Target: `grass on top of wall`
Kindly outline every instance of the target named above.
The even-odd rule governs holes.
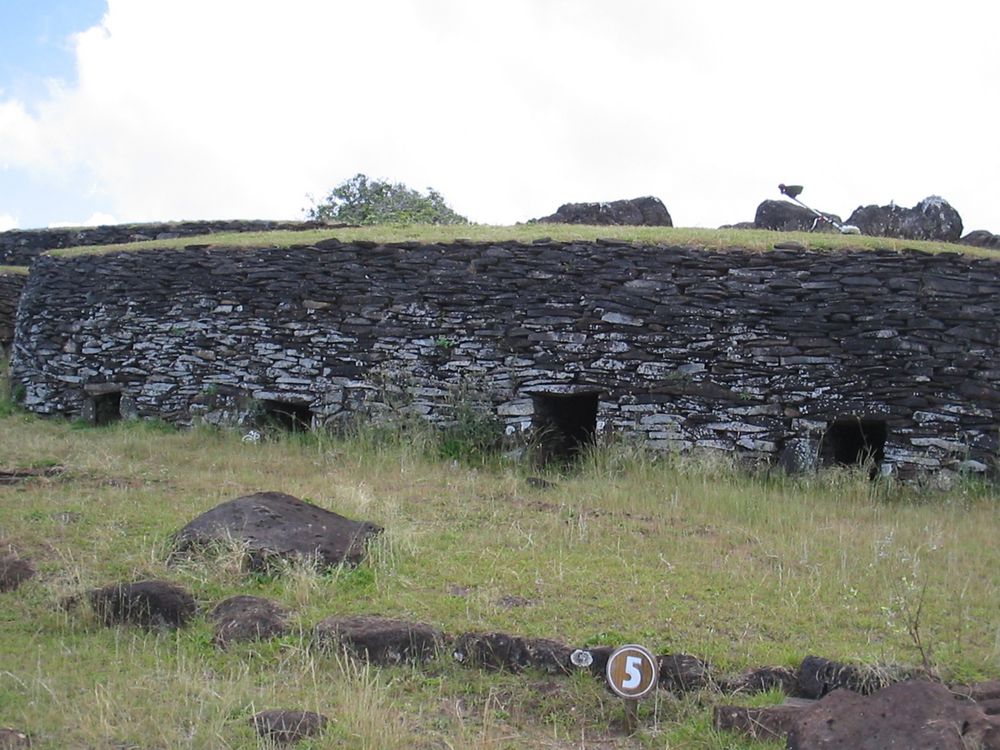
[[[122,423],[98,429],[28,416],[15,410],[0,418],[0,469],[61,466],[64,472],[0,487],[0,550],[33,558],[39,575],[0,598],[0,723],[32,732],[36,748],[90,747],[261,748],[247,723],[254,711],[276,707],[316,710],[334,719],[322,737],[301,745],[310,748],[661,748],[742,749],[776,747],[713,731],[711,709],[719,703],[781,701],[778,694],[736,698],[711,690],[683,698],[660,691],[642,705],[642,731],[633,739],[620,735],[621,704],[591,677],[557,678],[538,673],[498,674],[466,669],[445,656],[425,667],[372,668],[309,649],[310,629],[329,614],[375,613],[430,623],[451,634],[479,630],[558,638],[575,645],[642,643],[657,651],[690,653],[708,659],[722,675],[762,664],[795,666],[809,653],[852,662],[918,665],[925,659],[943,675],[968,681],[1000,675],[999,505],[996,487],[962,481],[947,491],[920,491],[890,483],[871,484],[862,471],[837,471],[797,478],[738,470],[725,456],[652,456],[624,442],[604,445],[571,470],[545,472],[497,459],[474,462],[443,459],[433,434],[361,429],[351,436],[267,436],[259,444],[244,443],[238,433],[201,429],[178,431],[159,423]],[[369,561],[355,569],[320,572],[299,564],[272,578],[242,572],[234,555],[167,566],[171,535],[191,518],[225,500],[264,489],[287,492],[353,518],[368,519],[386,527]],[[91,587],[150,577],[165,578],[190,588],[204,610],[228,595],[244,593],[274,598],[293,611],[294,634],[274,642],[215,650],[205,617],[176,634],[102,627],[86,609],[63,610],[58,602]],[[917,626],[925,653],[921,654],[911,635]]]
[[[1000,257],[999,251],[954,244],[838,234],[755,230],[573,225],[561,224],[525,224],[505,226],[471,225],[393,225],[301,231],[225,233],[114,245],[94,246],[54,250],[49,253],[59,257],[127,251],[180,248],[196,244],[251,248],[308,245],[324,239],[336,238],[344,242],[363,240],[385,243],[396,242],[448,243],[464,240],[476,242],[533,241],[543,238],[561,242],[593,242],[600,238],[647,245],[691,246],[719,250],[734,248],[762,251],[772,249],[775,244],[793,242],[812,250],[885,249],[895,251],[913,249],[931,253],[951,252],[973,256]]]
[[[29,268],[25,266],[12,266],[0,265],[0,275],[27,275],[29,272]]]

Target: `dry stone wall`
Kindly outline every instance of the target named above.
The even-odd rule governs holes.
[[[44,255],[36,261],[18,315],[12,371],[26,392],[25,406],[39,413],[75,416],[102,408],[101,398],[114,393],[113,408],[126,416],[159,417],[180,423],[244,421],[256,410],[282,403],[304,420],[333,424],[356,415],[405,410],[442,424],[454,418],[457,400],[470,398],[499,417],[512,437],[543,426],[578,437],[620,431],[663,449],[713,448],[799,465],[821,456],[849,461],[861,455],[851,441],[877,444],[864,456],[903,474],[944,468],[986,471],[997,457],[997,410],[1000,406],[999,264],[996,260],[911,251],[773,252],[637,246],[616,242],[507,244],[343,244],[332,240],[288,249],[229,249],[205,246],[65,258]]]
[[[244,232],[256,232],[280,230],[299,231],[327,226],[321,222],[281,221],[256,220],[252,221],[236,220],[219,220],[113,225],[84,227],[11,230],[0,233],[0,265],[15,265],[28,266],[39,254],[48,250],[95,245],[121,244],[147,240],[175,238],[217,233]]]
[[[17,307],[21,292],[27,280],[27,274],[5,271],[0,268],[0,353],[6,352],[9,348],[12,341],[15,317]]]

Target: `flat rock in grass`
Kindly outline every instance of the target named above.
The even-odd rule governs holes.
[[[33,576],[36,571],[30,560],[20,558],[15,555],[11,554],[0,557],[0,593],[16,590],[22,584]]]
[[[324,647],[342,648],[354,655],[377,665],[393,665],[405,662],[423,662],[432,659],[443,645],[443,633],[429,625],[369,615],[343,617],[335,616],[326,618],[315,626],[314,635],[318,644]]]
[[[263,640],[280,637],[289,632],[286,621],[287,611],[275,602],[256,596],[241,595],[228,598],[219,603],[206,616],[214,625],[213,643],[220,648],[226,648],[230,643]]]
[[[677,693],[698,691],[714,683],[708,664],[699,658],[686,654],[668,654],[658,656],[659,678],[659,685],[666,690]]]
[[[20,750],[30,748],[32,743],[29,735],[19,730],[7,727],[0,727],[0,750]]]
[[[464,633],[456,639],[452,651],[453,658],[464,665],[492,670],[519,672],[528,668],[535,668],[553,674],[567,674],[574,669],[571,659],[574,649],[558,641],[540,638],[526,638],[497,632],[487,633]]]
[[[368,540],[382,531],[381,527],[369,522],[358,522],[286,494],[274,492],[263,492],[242,497],[223,503],[195,518],[175,534],[175,552],[185,553],[195,549],[233,543],[245,545],[251,569],[264,569],[275,560],[308,560],[325,567],[333,567],[341,564],[356,565],[366,556]]]
[[[719,689],[726,693],[740,693],[749,695],[768,691],[777,688],[790,697],[798,694],[798,676],[795,671],[786,667],[776,666],[774,667],[759,667],[725,679],[719,682]]]
[[[1000,750],[1000,717],[989,716],[977,705],[955,699],[953,693],[941,684],[923,681],[909,681],[893,684],[866,697],[848,690],[835,690],[799,715],[790,727],[786,747],[790,750],[811,750],[818,748],[861,750],[885,750],[890,747],[910,750]]]
[[[328,718],[316,712],[289,710],[273,709],[259,712],[251,718],[251,722],[259,736],[278,744],[290,744],[320,734],[328,722]]]
[[[795,722],[807,707],[806,705],[787,704],[763,707],[716,706],[713,711],[713,725],[715,729],[729,731],[745,735],[756,740],[769,740],[784,739]]]
[[[120,583],[87,592],[90,602],[98,617],[105,625],[132,624],[148,629],[184,627],[196,612],[196,604],[191,594],[183,588],[165,581],[150,580],[133,583]]]

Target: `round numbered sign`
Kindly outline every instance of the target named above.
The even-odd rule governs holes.
[[[658,665],[656,659],[650,651],[640,645],[625,645],[616,649],[609,657],[605,674],[610,687],[619,696],[629,699],[637,699],[646,695],[656,687],[658,676]]]

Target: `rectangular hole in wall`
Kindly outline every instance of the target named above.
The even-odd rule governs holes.
[[[313,413],[306,404],[287,402],[276,400],[266,400],[261,402],[261,420],[264,425],[270,425],[289,432],[301,432],[311,430],[313,422]]]
[[[95,394],[90,397],[91,403],[89,407],[92,417],[90,421],[97,426],[107,425],[121,420],[121,391],[109,391],[103,393]]]
[[[860,466],[870,466],[872,475],[876,474],[885,457],[884,451],[888,433],[887,422],[882,419],[851,416],[836,419],[829,423],[820,443],[820,460],[825,465]]]
[[[568,461],[578,457],[583,450],[594,442],[596,433],[599,392],[582,393],[536,393],[531,395],[534,403],[533,432],[539,451],[539,459],[543,464],[552,461]]]

